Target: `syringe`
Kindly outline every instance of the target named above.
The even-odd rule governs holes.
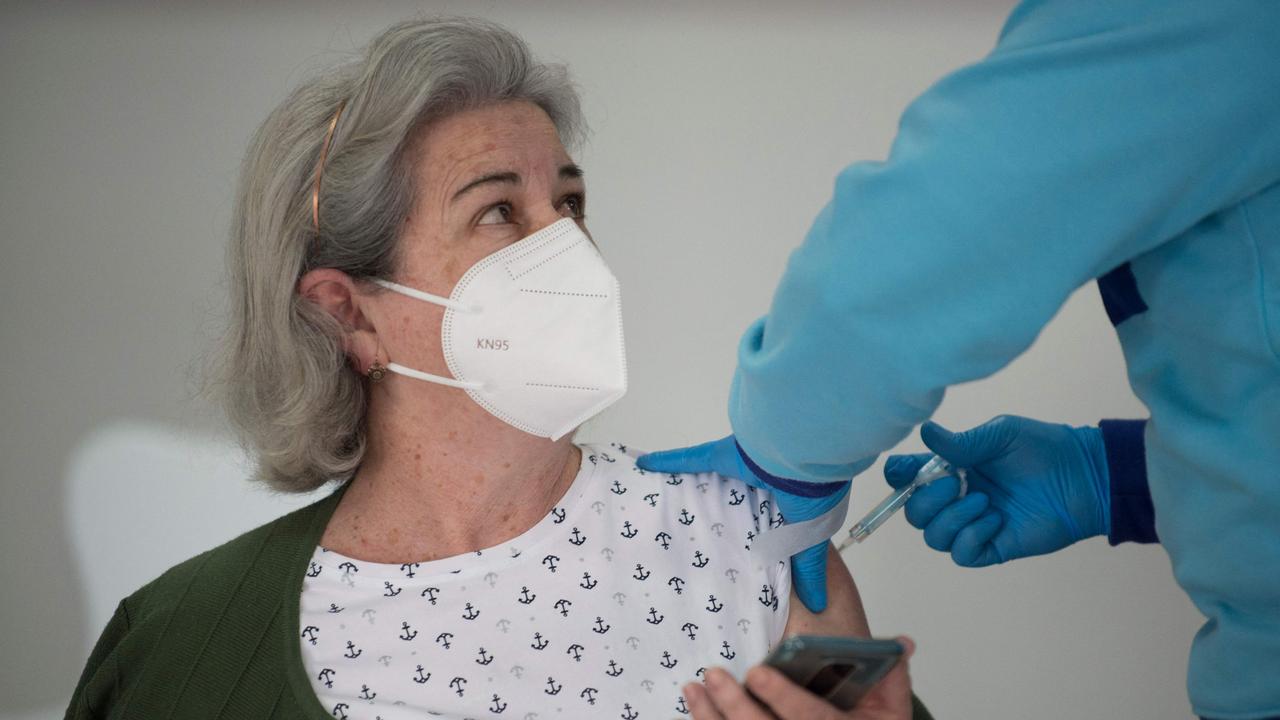
[[[848,538],[836,548],[840,553],[854,543],[860,543],[905,505],[916,490],[940,478],[954,474],[960,481],[960,491],[958,497],[963,497],[968,489],[965,470],[954,468],[946,461],[935,454],[918,472],[912,481],[891,494],[850,529]]]

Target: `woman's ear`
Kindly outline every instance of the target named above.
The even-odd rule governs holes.
[[[362,372],[375,361],[378,348],[377,333],[362,304],[365,297],[351,277],[342,271],[330,268],[322,268],[309,271],[298,281],[297,291],[304,299],[313,304],[334,319],[343,330],[342,339],[344,352],[348,355],[358,371]]]

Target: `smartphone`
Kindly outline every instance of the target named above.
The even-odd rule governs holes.
[[[793,681],[842,710],[852,709],[866,693],[895,666],[904,653],[902,645],[893,640],[797,635],[786,638],[769,653],[763,662],[777,669]]]

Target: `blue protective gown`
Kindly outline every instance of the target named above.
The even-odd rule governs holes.
[[[1133,389],[1151,412],[1144,444],[1158,531],[1179,582],[1208,620],[1193,641],[1188,688],[1196,713],[1224,719],[1280,715],[1280,1],[1188,0],[1121,2],[1045,0],[1017,6],[989,57],[942,79],[906,109],[887,161],[855,163],[838,175],[833,196],[791,258],[769,312],[743,338],[730,406],[733,429],[751,457],[774,475],[820,481],[844,480],[863,470],[935,411],[949,385],[991,376],[1028,348],[1074,289],[1109,274],[1110,303]]]

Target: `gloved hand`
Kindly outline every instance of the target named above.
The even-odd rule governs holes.
[[[734,435],[722,439],[696,446],[646,454],[637,459],[638,466],[647,471],[663,473],[698,473],[711,472],[727,477],[736,478],[751,486],[771,491],[786,522],[800,522],[818,517],[840,502],[852,483],[817,483],[771,477],[769,482],[741,449]],[[814,613],[821,613],[827,606],[826,571],[826,542],[822,542],[792,556],[793,585],[801,602]]]
[[[968,493],[958,500],[959,480],[947,476],[917,490],[905,506],[906,517],[913,526],[923,529],[925,542],[934,550],[949,551],[958,566],[981,567],[1018,558],[1053,552],[1080,540],[1109,532],[1110,523],[1109,477],[1101,431],[1097,428],[1051,424],[1016,416],[1002,416],[965,432],[953,433],[932,422],[921,427],[921,437],[928,448],[958,468],[967,469]],[[911,481],[930,455],[891,455],[883,470],[890,485],[898,489]]]

